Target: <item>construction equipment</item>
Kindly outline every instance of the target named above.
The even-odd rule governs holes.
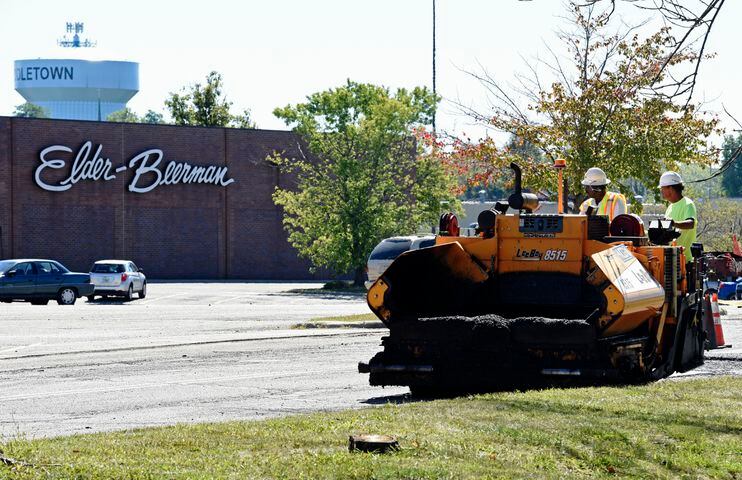
[[[627,382],[655,380],[702,365],[704,357],[703,303],[697,273],[688,271],[682,247],[670,244],[677,233],[669,224],[650,224],[651,242],[639,217],[621,214],[610,226],[606,216],[531,213],[539,208],[536,195],[521,192],[521,170],[516,164],[510,164],[515,173],[515,191],[508,200],[478,215],[478,237],[438,236],[434,246],[401,254],[367,291],[368,306],[390,330],[382,340],[383,349],[367,363],[359,363],[359,372],[370,374],[370,385],[407,385],[415,395],[445,392],[496,390],[561,378]],[[508,207],[517,213],[507,214]]]

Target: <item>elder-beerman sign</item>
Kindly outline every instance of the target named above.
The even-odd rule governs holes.
[[[87,141],[80,147],[71,163],[68,176],[57,183],[49,184],[44,179],[45,169],[64,169],[67,165],[67,160],[56,157],[61,153],[75,153],[71,148],[61,145],[55,145],[44,148],[39,155],[41,164],[36,168],[34,178],[37,185],[45,190],[56,192],[69,190],[75,184],[82,180],[101,181],[109,181],[115,179],[117,174],[130,169],[134,169],[134,175],[128,186],[129,191],[135,193],[147,193],[162,185],[169,185],[199,183],[226,186],[234,182],[234,179],[227,178],[228,167],[211,165],[198,166],[183,162],[171,161],[161,170],[163,151],[159,149],[149,149],[138,154],[122,165],[115,167],[110,159],[101,157],[102,145],[99,145],[92,156],[93,145],[91,141]]]

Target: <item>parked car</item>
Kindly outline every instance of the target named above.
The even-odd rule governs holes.
[[[101,260],[95,262],[91,268],[90,274],[91,282],[94,286],[94,292],[88,295],[88,300],[91,301],[97,296],[107,297],[110,296],[119,296],[123,297],[127,300],[132,300],[134,293],[137,293],[140,299],[145,298],[147,291],[147,284],[146,277],[143,270],[137,267],[132,261],[126,260]]]
[[[412,236],[404,236],[392,237],[384,239],[374,248],[369,257],[367,264],[367,274],[368,280],[365,284],[367,290],[399,255],[407,251],[433,246],[435,243],[435,235],[414,235]]]
[[[70,272],[67,268],[57,261],[45,259],[12,259],[8,260],[0,260],[0,302],[10,302],[14,300],[23,300],[35,305],[44,305],[54,298],[61,305],[73,305],[77,298],[92,294],[95,288],[90,282],[90,276],[86,273]]]

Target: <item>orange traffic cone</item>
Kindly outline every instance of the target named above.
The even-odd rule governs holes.
[[[717,348],[715,330],[715,325],[714,323],[711,305],[711,298],[707,293],[704,297],[703,306],[704,310],[703,321],[703,325],[707,335],[707,340],[705,349],[709,350]]]
[[[721,322],[720,315],[720,311],[718,301],[718,295],[713,292],[711,302],[711,308],[714,327],[715,346],[711,348],[722,348],[731,347],[731,345],[725,345],[725,342]]]

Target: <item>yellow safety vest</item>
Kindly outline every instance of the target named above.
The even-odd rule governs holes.
[[[626,205],[626,200],[624,195],[619,193],[607,191],[604,197],[598,206],[597,215],[606,215],[609,217],[609,221],[612,221],[615,216],[615,212],[616,206],[619,201],[623,201],[624,205]],[[592,199],[589,198],[583,202],[580,207],[580,212],[584,214],[591,203]]]

